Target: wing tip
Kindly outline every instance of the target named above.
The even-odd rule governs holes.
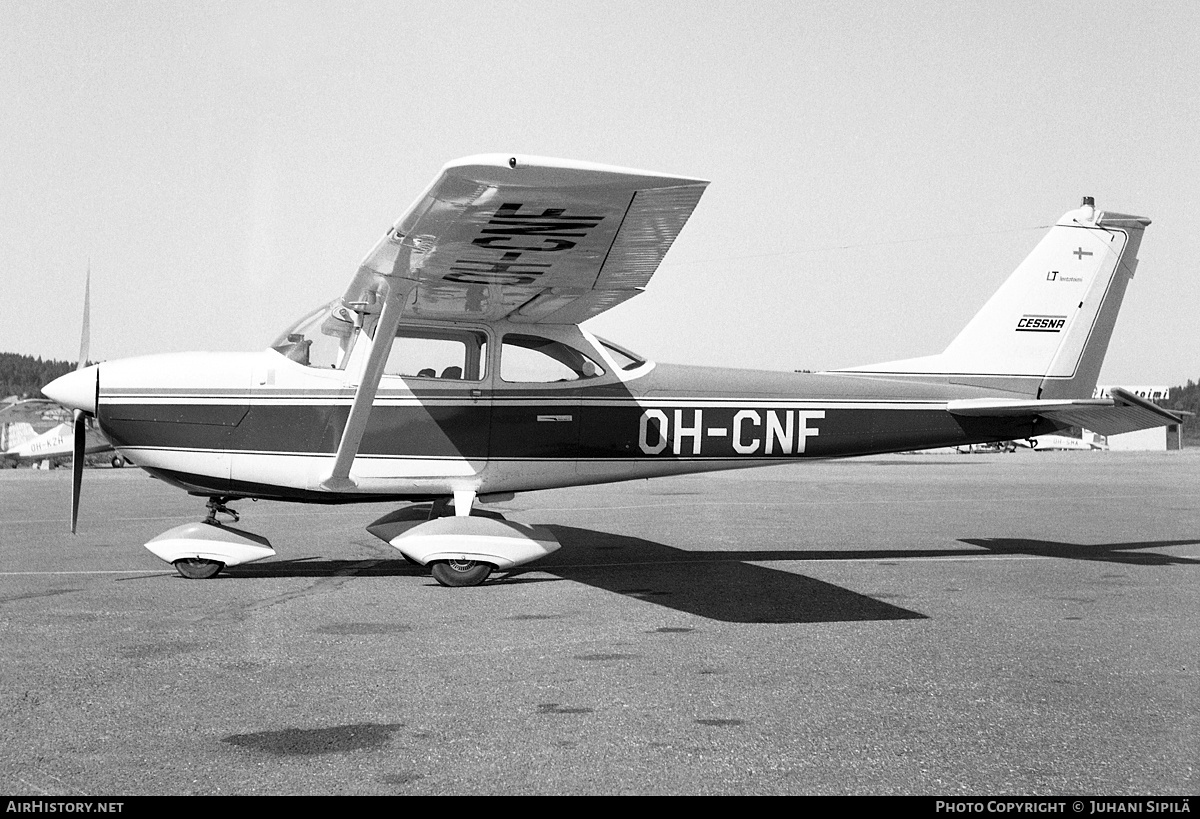
[[[518,153],[489,153],[468,156],[450,161],[443,166],[443,172],[459,176],[467,176],[476,181],[515,184],[570,186],[579,185],[619,185],[630,184],[641,189],[692,186],[708,186],[709,180],[594,162]]]

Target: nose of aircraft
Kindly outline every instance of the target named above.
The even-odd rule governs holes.
[[[92,365],[63,375],[42,388],[42,392],[52,400],[66,407],[95,414],[98,388],[98,365]]]

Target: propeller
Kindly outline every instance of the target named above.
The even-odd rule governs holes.
[[[83,410],[75,409],[73,413],[72,491],[71,510],[71,533],[76,534],[86,443],[86,414]],[[80,351],[76,371],[82,370],[87,364],[90,342],[90,261],[85,284],[85,292]]]
[[[86,420],[85,413],[80,410],[74,410],[74,433],[72,463],[71,533],[76,535],[80,495],[83,473],[86,436]]]

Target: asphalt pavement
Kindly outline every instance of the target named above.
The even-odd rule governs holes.
[[[87,469],[78,536],[69,534],[70,471],[0,471],[0,792],[32,796],[171,794],[673,794],[1174,795],[1200,792],[1200,450],[1165,453],[1039,453],[890,456],[529,493],[501,507],[511,519],[551,527],[564,547],[538,563],[475,588],[445,589],[363,528],[393,505],[311,506],[239,501],[242,528],[271,539],[279,557],[227,570],[212,580],[184,580],[142,547],[157,533],[203,516],[203,503],[131,469]]]

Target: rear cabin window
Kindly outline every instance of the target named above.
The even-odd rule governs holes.
[[[482,333],[467,331],[425,330],[401,328],[394,339],[384,371],[384,375],[441,380],[479,381],[485,376],[486,336]]]
[[[515,334],[504,335],[501,348],[500,374],[502,380],[508,382],[541,383],[567,382],[595,378],[604,374],[604,369],[585,354],[560,342],[541,337]]]

